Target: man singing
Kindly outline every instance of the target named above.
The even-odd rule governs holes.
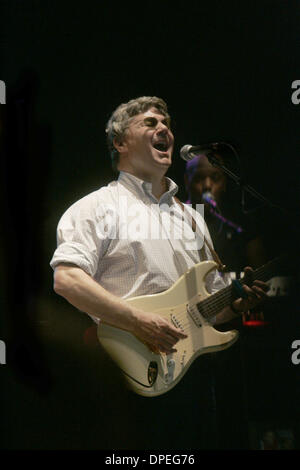
[[[183,237],[140,237],[131,230],[126,232],[131,207],[138,207],[143,220],[151,221],[151,229],[156,233],[165,234],[163,219],[167,206],[170,223],[176,225],[182,218],[183,207],[174,199],[178,188],[174,181],[165,175],[172,162],[174,140],[166,103],[158,97],[139,97],[119,106],[109,119],[106,130],[113,166],[119,173],[118,179],[79,200],[66,211],[59,222],[57,232],[58,245],[51,262],[54,273],[54,290],[78,309],[90,315],[93,319],[128,331],[147,344],[152,351],[168,354],[176,351],[176,343],[186,337],[185,333],[157,314],[135,308],[126,302],[127,298],[166,291],[190,268],[204,259],[213,259],[207,244],[201,251],[196,243],[187,249],[187,240]],[[251,287],[242,287],[247,297],[239,298],[220,312],[214,323],[222,323],[255,306],[265,298],[267,285],[255,279]],[[211,294],[226,286],[216,270],[207,277],[207,289]],[[167,436],[175,424],[169,416],[158,424],[165,429],[160,435],[160,448],[170,445]],[[155,398],[148,409],[164,409],[159,404],[159,399]],[[184,234],[191,230],[188,218],[184,218]],[[182,434],[176,445],[189,446]],[[211,244],[211,239],[204,222],[204,235]],[[194,442],[201,444],[199,434]],[[150,421],[155,419],[151,411]],[[250,272],[252,268],[245,268],[246,272]],[[147,404],[153,399],[146,398]]]

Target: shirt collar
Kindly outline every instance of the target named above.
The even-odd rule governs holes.
[[[152,183],[144,181],[137,177],[129,173],[121,170],[118,179],[118,181],[122,184],[128,189],[132,191],[137,195],[141,197],[145,197],[145,195],[153,197],[152,192]],[[178,191],[178,185],[174,181],[167,177],[166,177],[168,188],[166,192],[162,195],[160,201],[164,200],[165,202],[171,199]]]

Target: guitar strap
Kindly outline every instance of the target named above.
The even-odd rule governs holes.
[[[217,264],[218,266],[218,270],[222,272],[225,271],[226,266],[221,262],[220,258],[216,252],[208,241],[203,234],[204,239],[204,243],[206,244],[208,248],[211,253],[214,260]],[[201,258],[203,259],[207,259],[207,256],[206,256],[204,244],[200,250]],[[193,216],[192,217],[192,229],[195,234],[197,227],[197,226],[196,222]],[[175,201],[179,204],[182,210],[184,211],[184,206],[182,202],[175,196],[173,196]]]

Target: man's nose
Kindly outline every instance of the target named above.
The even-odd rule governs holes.
[[[203,184],[204,190],[204,191],[207,190],[211,190],[212,186],[212,182],[211,178],[207,176],[204,181],[204,186]]]
[[[168,133],[169,129],[167,125],[161,122],[160,121],[157,125],[157,133],[164,135]]]

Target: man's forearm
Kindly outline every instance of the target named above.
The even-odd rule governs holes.
[[[168,354],[175,352],[174,345],[180,340],[188,336],[179,329],[173,326],[170,322],[156,314],[151,312],[145,312],[135,308],[121,298],[115,296],[107,291],[82,270],[74,266],[66,265],[60,265],[55,269],[54,282],[54,289],[57,294],[61,295],[74,306],[80,310],[93,316],[100,318],[103,322],[132,333],[145,343],[154,352],[162,352]]]
[[[54,289],[56,293],[62,296],[75,307],[84,312],[100,319],[104,322],[125,330],[134,331],[136,319],[134,309],[125,301],[120,298],[115,296],[107,291],[95,281],[86,273],[78,267],[66,265],[60,265],[55,269],[54,280]]]

